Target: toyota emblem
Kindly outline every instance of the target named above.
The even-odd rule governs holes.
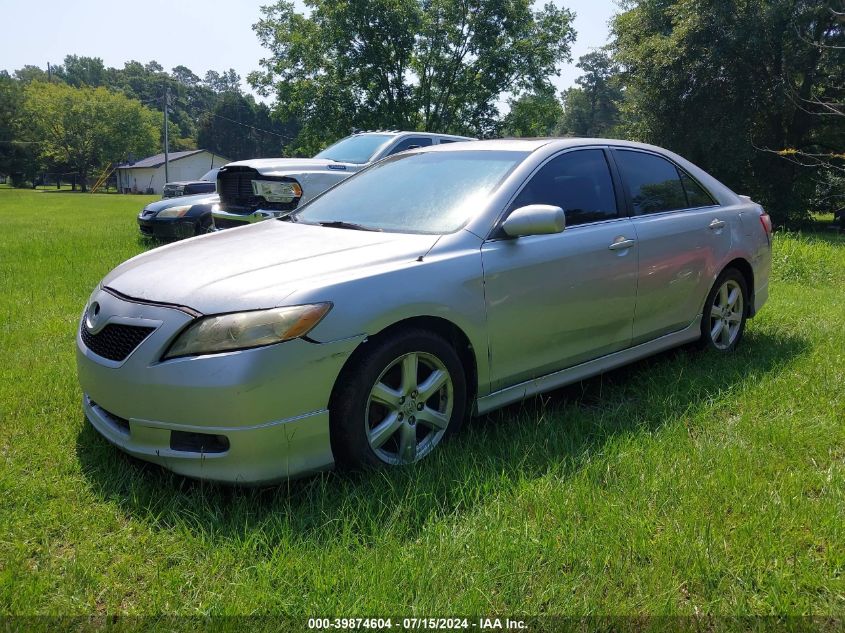
[[[86,312],[86,326],[88,330],[93,330],[98,322],[100,313],[100,306],[98,302],[94,300],[89,306]]]

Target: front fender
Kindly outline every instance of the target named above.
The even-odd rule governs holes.
[[[372,336],[399,322],[416,317],[436,317],[452,323],[465,334],[475,352],[480,396],[489,392],[488,342],[486,328],[486,312],[480,251],[475,247],[460,251],[395,265],[391,269],[340,282],[330,287],[300,291],[288,298],[288,304],[305,303],[330,300],[335,306],[324,319],[308,336],[317,342],[325,342],[346,339],[361,335]]]

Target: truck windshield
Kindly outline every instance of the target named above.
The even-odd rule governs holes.
[[[458,231],[485,204],[489,195],[510,172],[527,156],[527,151],[459,151],[398,154],[356,174],[307,204],[290,219],[299,222],[393,232],[443,234]]]
[[[388,141],[395,136],[384,134],[362,134],[344,138],[317,154],[314,158],[359,164],[370,162],[372,156]]]

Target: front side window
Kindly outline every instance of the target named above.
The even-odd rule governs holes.
[[[394,135],[382,134],[362,134],[344,138],[317,154],[314,158],[357,164],[368,163],[381,147],[394,138]]]
[[[615,157],[632,202],[634,215],[641,215],[683,209],[688,206],[685,192],[677,169],[672,163],[656,155],[636,151],[616,150]]]
[[[479,210],[496,187],[527,156],[527,152],[474,150],[468,151],[398,154],[362,171],[311,201],[293,216],[291,220],[314,224],[331,224],[342,223],[368,229],[395,232],[442,234],[456,232]]]
[[[406,150],[414,148],[431,146],[433,142],[431,138],[419,137],[409,137],[399,142],[395,147],[391,149],[388,155],[393,155]]]
[[[543,204],[561,207],[565,212],[567,226],[582,224],[616,218],[618,215],[614,190],[609,168],[603,151],[599,149],[588,149],[568,152],[554,158],[544,165],[527,183],[511,206],[511,210],[531,204]]]

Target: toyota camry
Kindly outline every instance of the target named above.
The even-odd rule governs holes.
[[[771,257],[771,222],[763,209],[676,154],[653,146],[605,139],[489,140],[436,146],[390,156],[323,193],[286,218],[199,237],[144,253],[115,268],[95,289],[82,314],[76,344],[85,415],[99,433],[127,453],[192,477],[239,483],[271,482],[335,465],[393,467],[422,460],[456,432],[466,419],[682,344],[698,342],[712,353],[729,354],[742,339],[746,319],[755,315],[767,299]]]

